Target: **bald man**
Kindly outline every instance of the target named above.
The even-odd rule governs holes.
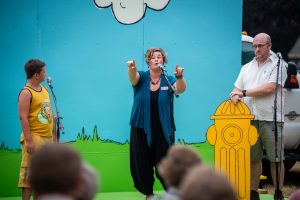
[[[284,178],[284,167],[283,163],[284,157],[282,132],[283,126],[283,121],[282,108],[283,104],[282,91],[282,87],[286,78],[286,71],[285,67],[280,68],[277,80],[277,69],[278,57],[270,52],[272,45],[270,36],[265,33],[260,33],[255,36],[253,40],[253,48],[255,55],[254,59],[243,66],[237,79],[234,85],[235,86],[230,95],[232,102],[236,103],[241,99],[248,106],[255,118],[251,123],[258,129],[259,137],[257,143],[251,147],[251,199],[255,200],[259,199],[258,191],[259,182],[259,178],[262,173],[262,166],[261,161],[263,154],[263,150],[265,150],[267,159],[271,162],[271,173],[273,182],[276,189],[276,160],[279,164],[279,190],[275,191],[274,199],[283,199],[282,190]],[[276,159],[275,144],[275,136],[273,126],[274,101],[276,89],[276,82],[278,83],[277,102],[277,118],[278,140],[277,151],[278,159]]]

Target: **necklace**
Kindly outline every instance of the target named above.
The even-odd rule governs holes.
[[[150,77],[150,81],[152,85],[155,85],[159,83],[160,79],[160,77],[157,81],[153,81]]]

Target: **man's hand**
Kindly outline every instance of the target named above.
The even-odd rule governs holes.
[[[243,95],[244,94],[240,91],[234,91],[230,93],[230,97],[232,102],[235,104],[237,104],[239,100],[240,101],[242,99]]]

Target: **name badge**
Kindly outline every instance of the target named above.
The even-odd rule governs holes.
[[[169,89],[168,86],[165,86],[161,87],[161,90],[168,90]]]

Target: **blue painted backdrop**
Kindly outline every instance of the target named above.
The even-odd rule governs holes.
[[[169,61],[167,65],[168,72],[171,74],[176,64],[185,67],[185,78],[187,82],[187,89],[185,93],[175,100],[175,118],[177,127],[176,138],[183,139],[188,142],[200,142],[205,141],[205,134],[207,129],[212,122],[210,118],[219,104],[227,98],[240,67],[242,10],[242,0],[171,0],[165,8],[161,10],[147,9],[143,18],[134,24],[125,25],[116,20],[110,7],[103,9],[97,8],[92,0],[1,0],[0,15],[0,68],[1,72],[0,85],[1,89],[0,142],[13,149],[20,148],[19,139],[21,128],[18,118],[17,103],[17,95],[25,83],[24,63],[31,58],[38,58],[44,60],[47,65],[47,75],[52,77],[52,81],[65,128],[65,134],[61,136],[62,141],[74,140],[77,134],[85,127],[86,134],[92,134],[94,126],[97,125],[98,133],[102,139],[108,139],[120,142],[124,142],[129,139],[129,120],[133,97],[133,92],[127,76],[127,60],[135,59],[139,70],[146,70],[147,66],[144,60],[144,52],[150,47],[161,47],[167,52]]]

